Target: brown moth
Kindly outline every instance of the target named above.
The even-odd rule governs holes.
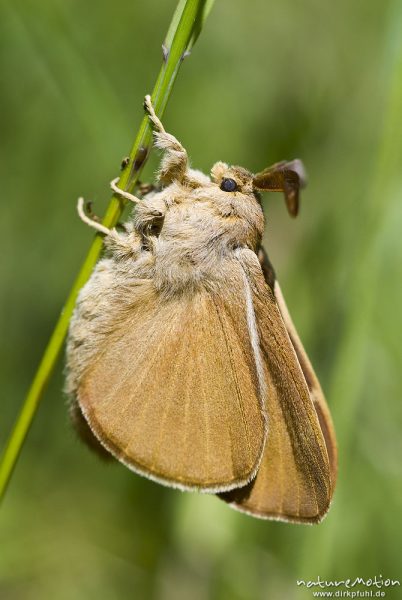
[[[244,168],[217,162],[209,176],[190,168],[186,149],[171,135],[165,131],[147,95],[144,104],[154,129],[155,145],[165,152],[159,172],[160,189],[151,191],[141,200],[112,184],[113,191],[136,204],[134,215],[124,226],[124,231],[110,230],[86,215],[82,198],[77,206],[82,220],[105,235],[106,257],[100,260],[87,284],[80,292],[70,326],[67,348],[67,391],[71,399],[71,415],[80,434],[88,444],[106,456],[113,456],[137,473],[170,487],[214,493],[236,508],[253,516],[297,522],[319,522],[328,510],[334,490],[337,466],[336,442],[330,415],[320,385],[292,322],[268,257],[261,247],[264,221],[258,190],[283,191],[290,214],[296,215],[304,176],[301,161],[279,163],[255,176]]]

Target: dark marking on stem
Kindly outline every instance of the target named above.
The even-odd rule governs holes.
[[[185,58],[186,58],[191,55],[191,51],[187,50],[185,51],[184,52],[180,58],[180,62],[183,62]]]
[[[170,50],[163,42],[162,46],[162,50],[163,62],[166,64],[168,60],[170,52]]]
[[[121,170],[123,170],[129,165],[130,161],[130,157],[128,156],[127,156],[123,158],[121,162]]]
[[[132,162],[130,172],[125,189],[129,189],[132,181],[135,177],[138,171],[139,171],[146,160],[149,152],[149,147],[141,146],[138,150]]]
[[[132,165],[132,173],[138,172],[140,168],[141,168],[145,161],[147,157],[149,152],[149,148],[147,147],[141,146],[138,150],[134,158]]]

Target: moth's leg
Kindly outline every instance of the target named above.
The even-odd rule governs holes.
[[[137,204],[138,203],[142,201],[139,198],[132,194],[121,189],[117,186],[117,184],[120,178],[118,177],[117,177],[110,182],[110,186],[114,193],[119,196]]]
[[[144,107],[154,128],[155,145],[159,148],[165,151],[159,171],[159,179],[165,186],[175,181],[183,182],[186,177],[188,169],[188,156],[186,150],[174,136],[166,132],[160,120],[156,114],[151,101],[151,96],[145,96]]]
[[[112,230],[99,223],[87,215],[85,211],[85,202],[84,198],[80,197],[77,202],[77,211],[79,216],[81,220],[92,228],[101,233],[105,235],[112,235]]]
[[[92,228],[106,236],[106,240],[108,243],[109,247],[125,251],[131,254],[133,251],[132,242],[125,235],[121,235],[114,229],[109,229],[86,214],[85,209],[85,200],[80,196],[77,203],[77,211],[81,220]]]
[[[167,208],[166,203],[162,200],[157,198],[153,198],[148,200],[146,198],[137,208],[134,217],[134,222],[135,228],[143,237],[144,246],[148,248],[149,242],[149,236],[158,237],[162,229]]]

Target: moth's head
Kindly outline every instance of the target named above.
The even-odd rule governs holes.
[[[237,241],[246,245],[251,248],[256,249],[260,243],[264,228],[264,218],[260,200],[253,187],[253,174],[249,171],[242,167],[236,166],[228,166],[226,163],[218,162],[213,167],[211,171],[211,183],[214,189],[213,197],[214,201],[219,207],[220,212],[222,216],[227,217],[235,215],[243,221],[243,229],[244,239]]]
[[[298,158],[292,161],[283,161],[275,164],[254,175],[250,172],[242,167],[234,166],[229,166],[225,163],[219,162],[214,165],[211,171],[211,176],[212,180],[219,188],[224,193],[234,194],[239,199],[243,196],[250,198],[250,196],[258,200],[258,193],[262,191],[278,191],[283,192],[288,211],[291,216],[297,216],[299,208],[299,190],[306,185],[306,176],[303,164]]]
[[[253,181],[253,174],[243,167],[235,166],[230,166],[222,162],[218,162],[211,168],[211,177],[212,181],[223,194],[233,194],[237,199],[241,199],[241,196],[254,196]]]

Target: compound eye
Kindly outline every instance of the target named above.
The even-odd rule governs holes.
[[[220,187],[221,190],[228,192],[233,192],[237,190],[238,188],[237,184],[235,180],[230,178],[223,178]]]

